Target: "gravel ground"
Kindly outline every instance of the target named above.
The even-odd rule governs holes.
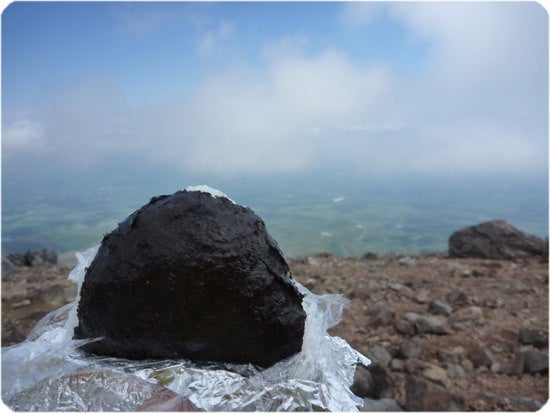
[[[408,407],[405,386],[407,376],[419,377],[432,383],[440,389],[461,397],[467,410],[497,410],[518,411],[535,410],[548,400],[548,263],[532,260],[518,262],[476,259],[451,259],[436,253],[411,256],[388,255],[369,258],[339,258],[326,254],[290,260],[292,275],[316,294],[339,293],[351,300],[341,323],[331,330],[331,334],[343,337],[354,347],[384,367],[393,385],[388,387],[386,396],[395,398],[401,406]],[[23,340],[36,322],[46,314],[72,300],[76,294],[75,286],[66,279],[70,268],[17,268],[13,274],[2,274],[2,346],[10,345]],[[434,316],[438,324],[419,329],[419,320],[432,323]],[[530,372],[526,366],[532,354],[536,356]]]

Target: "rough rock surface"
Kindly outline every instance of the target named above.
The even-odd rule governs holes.
[[[85,350],[97,354],[137,359],[148,358],[176,358],[247,363],[268,366],[301,350],[305,319],[301,296],[291,281],[288,266],[277,244],[268,234],[263,221],[248,208],[235,204],[225,197],[215,197],[208,193],[195,191],[179,191],[172,195],[152,198],[150,202],[131,215],[112,232],[104,237],[96,257],[88,269],[82,288],[78,311],[79,325],[75,329],[75,338],[105,337],[85,346]]]
[[[449,248],[449,256],[456,258],[476,258],[499,259],[508,259],[513,260],[536,256],[547,259],[548,251],[547,241],[532,235],[523,232],[513,227],[503,220],[494,220],[461,229],[453,233],[450,237],[448,242]]]

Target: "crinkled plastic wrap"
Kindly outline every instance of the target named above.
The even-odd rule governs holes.
[[[355,411],[364,402],[350,391],[356,364],[369,365],[370,360],[356,351],[343,339],[329,336],[326,330],[338,323],[347,300],[340,295],[315,295],[296,281],[296,286],[304,296],[303,305],[307,314],[302,351],[265,369],[248,364],[215,363],[211,362],[198,363],[187,360],[149,360],[139,361],[87,355],[78,350],[79,346],[92,340],[71,340],[72,332],[77,323],[76,312],[79,297],[73,302],[49,314],[40,321],[23,343],[2,349],[2,400],[15,411],[78,411],[91,410],[134,411],[157,391],[165,387],[189,399],[199,408],[209,411],[314,411],[318,410]],[[86,268],[92,261],[97,251],[96,246],[77,256],[79,262],[68,278],[81,286]]]

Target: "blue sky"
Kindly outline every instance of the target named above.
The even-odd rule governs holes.
[[[363,2],[253,3],[15,3],[2,13],[2,161],[14,164],[25,158],[62,168],[93,167],[109,159],[131,155],[137,164],[164,164],[185,172],[228,174],[297,171],[327,165],[345,164],[376,173],[417,172],[432,174],[548,174],[548,14],[538,3],[373,3]]]

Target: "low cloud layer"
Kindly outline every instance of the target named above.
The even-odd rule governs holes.
[[[67,152],[73,165],[92,164],[104,158],[131,155],[139,162],[167,164],[184,171],[225,174],[298,171],[323,165],[345,164],[369,171],[388,173],[414,171],[434,174],[527,173],[546,172],[548,159],[547,97],[547,16],[539,5],[516,3],[396,3],[390,4],[350,3],[339,17],[344,30],[359,30],[381,16],[393,19],[404,27],[411,42],[426,42],[429,53],[419,70],[403,71],[384,61],[366,64],[331,46],[312,53],[304,46],[309,41],[306,37],[286,38],[264,45],[260,64],[241,61],[231,62],[203,79],[187,94],[149,106],[134,106],[115,79],[105,78],[81,79],[44,92],[39,104],[29,113],[4,115],[3,154],[8,161],[35,152],[45,159],[59,158],[59,154]],[[239,28],[226,20],[199,38],[196,52],[206,56],[223,47],[223,41],[237,41]]]

